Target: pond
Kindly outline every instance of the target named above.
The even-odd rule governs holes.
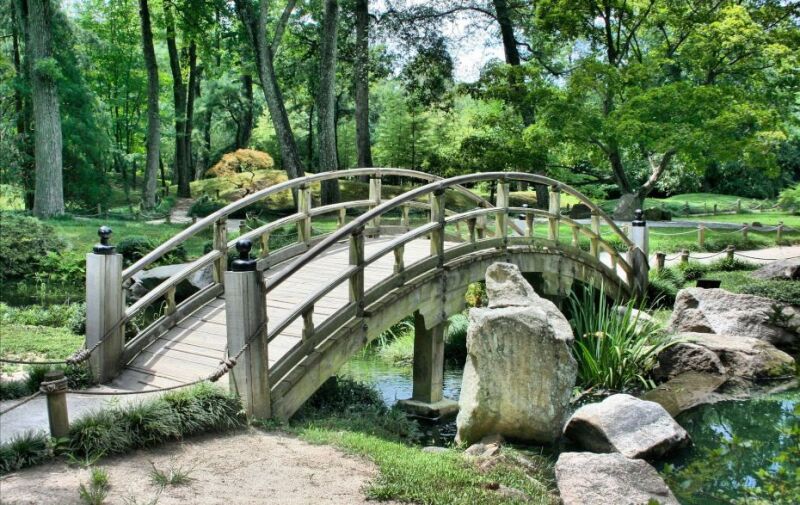
[[[693,446],[673,455],[671,459],[660,464],[658,468],[682,504],[689,505],[800,503],[800,387],[785,392],[745,400],[727,401],[701,406],[681,414],[677,420],[692,436]],[[351,360],[342,370],[343,374],[353,379],[372,384],[378,389],[387,405],[394,405],[398,400],[412,397],[412,372],[410,367],[395,367],[373,355],[365,354]],[[455,424],[452,420],[437,426],[428,425],[426,431],[430,436],[428,442],[440,445],[451,443],[455,433]],[[450,366],[445,369],[444,391],[447,398],[457,399],[460,394],[462,367]]]

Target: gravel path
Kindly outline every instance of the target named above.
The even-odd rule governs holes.
[[[157,501],[158,505],[199,504],[209,505],[248,504],[367,504],[363,491],[365,484],[377,475],[377,467],[364,460],[348,456],[329,446],[312,445],[285,434],[249,430],[231,435],[204,436],[177,443],[170,443],[158,448],[138,451],[129,455],[101,460],[97,465],[108,472],[110,487],[105,504],[148,504]],[[48,504],[79,505],[83,503],[78,496],[79,484],[89,482],[89,470],[60,463],[53,463],[20,471],[0,478],[0,493],[2,503],[8,505]],[[186,485],[159,487],[153,483],[150,476],[154,466],[159,470],[181,469],[189,472],[190,481]]]

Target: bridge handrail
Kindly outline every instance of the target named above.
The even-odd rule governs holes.
[[[288,266],[272,278],[267,288],[267,293],[280,284],[331,246],[360,229],[365,228],[368,222],[406,203],[417,199],[422,196],[451,188],[462,187],[464,184],[492,180],[503,182],[511,180],[525,181],[536,184],[544,184],[556,189],[573,195],[590,208],[600,219],[604,220],[629,248],[635,247],[632,241],[623,233],[612,219],[587,197],[577,190],[554,179],[539,175],[515,172],[489,172],[485,173],[472,174],[437,180],[426,185],[415,188],[382,203],[353,220],[327,236],[322,240],[308,249],[305,253],[290,262]]]
[[[393,176],[406,177],[428,181],[441,180],[438,176],[418,171],[398,168],[358,168],[331,172],[326,172],[288,180],[261,190],[235,201],[204,218],[199,220],[166,241],[134,263],[123,271],[123,282],[159,259],[179,245],[200,232],[212,226],[221,219],[225,218],[237,211],[281,191],[296,189],[314,183],[334,179],[364,176]],[[491,205],[487,201],[465,188],[454,188],[459,192],[482,206]]]

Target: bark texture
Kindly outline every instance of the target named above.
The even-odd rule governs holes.
[[[27,42],[26,46],[30,68],[34,126],[35,175],[34,214],[41,218],[47,218],[64,213],[62,143],[62,136],[57,85],[52,73],[56,62],[53,58],[51,25],[53,12],[50,0],[28,0],[27,35]]]
[[[174,168],[178,186],[178,196],[187,198],[191,196],[189,183],[188,162],[185,139],[187,94],[182,75],[176,39],[174,16],[170,4],[165,3],[164,8],[167,45],[171,72],[173,80],[173,96],[175,115],[174,123],[175,135],[175,153]]]
[[[339,8],[337,0],[325,0],[325,14],[323,22],[321,38],[320,73],[320,84],[317,98],[318,120],[318,132],[320,159],[320,171],[325,172],[338,170],[338,163],[336,147],[336,117],[335,82],[337,47],[337,31]],[[338,202],[340,196],[337,180],[323,181],[321,193],[322,205]]]
[[[355,115],[357,158],[357,167],[373,167],[369,123],[369,21],[368,0],[356,0],[355,7],[356,34],[354,79],[355,97]]]
[[[139,0],[140,16],[142,35],[143,52],[148,82],[147,123],[145,181],[143,187],[143,204],[146,209],[151,209],[155,207],[156,203],[155,199],[159,166],[160,150],[159,82],[157,63],[154,48],[148,0]]]

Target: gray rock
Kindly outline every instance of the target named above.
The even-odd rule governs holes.
[[[487,292],[490,298],[489,307],[472,309],[469,315],[470,323],[467,338],[468,356],[463,375],[457,422],[457,442],[474,442],[489,434],[498,434],[508,438],[528,441],[551,442],[559,437],[577,372],[577,365],[569,350],[574,336],[568,322],[552,302],[538,296],[524,279],[516,266],[508,264],[495,264],[487,270]]]
[[[623,194],[619,199],[613,213],[613,218],[616,220],[622,220],[629,221],[633,220],[635,211],[642,208],[643,200],[634,194]]]
[[[737,335],[760,339],[775,345],[791,345],[797,342],[800,323],[800,309],[766,298],[752,295],[736,294],[720,289],[687,288],[678,292],[673,313],[668,324],[668,331],[672,333],[696,332],[701,333],[714,333],[722,335]]]
[[[662,406],[654,402],[641,400],[626,394],[615,394],[598,403],[586,405],[578,409],[568,421],[564,429],[565,436],[594,452],[618,452],[629,458],[653,458],[661,456],[673,449],[684,445],[689,442],[689,435],[670,415]]]
[[[157,286],[186,267],[188,263],[167,265],[157,267],[142,271],[136,274],[133,278],[133,284],[128,288],[129,300],[134,301],[144,296]],[[212,266],[210,265],[195,272],[186,279],[178,284],[176,290],[176,301],[180,302],[200,290],[212,284],[213,282],[213,275]]]
[[[790,258],[775,261],[765,265],[751,273],[753,278],[765,280],[800,280],[800,257],[798,258]]]
[[[560,455],[555,467],[557,485],[564,505],[644,505],[653,500],[663,505],[675,505],[679,503],[655,469],[645,461],[627,458],[617,453],[607,454],[581,453],[571,452]]]
[[[488,308],[515,307],[519,306],[523,307],[533,305],[538,297],[532,287],[524,278],[516,265],[508,263],[494,263],[486,270],[486,291],[489,301]]]
[[[659,364],[655,371],[658,376],[670,378],[687,371],[718,373],[748,379],[772,378],[790,376],[794,375],[795,365],[794,358],[765,341],[748,337],[702,333],[684,333],[676,336],[677,339],[685,341],[668,348],[658,356]]]
[[[591,210],[586,204],[578,203],[573,206],[569,211],[569,217],[572,219],[587,219],[591,217]]]
[[[716,392],[729,379],[723,375],[689,371],[678,375],[644,394],[642,399],[658,403],[672,416],[676,417],[682,412],[702,404],[711,403],[727,398]]]

